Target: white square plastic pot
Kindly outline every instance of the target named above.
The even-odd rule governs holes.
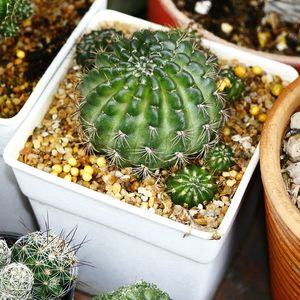
[[[106,195],[54,176],[19,162],[17,158],[28,137],[40,123],[46,113],[59,84],[66,74],[74,54],[75,39],[68,43],[69,48],[64,60],[31,113],[31,117],[26,120],[5,149],[4,159],[13,169],[22,190],[29,198],[40,226],[44,229],[44,219],[49,215],[51,227],[55,230],[68,230],[78,225],[77,242],[86,235],[90,242],[79,251],[80,259],[87,261],[95,267],[82,267],[80,271],[80,279],[84,284],[81,289],[90,293],[101,293],[141,279],[155,283],[175,300],[199,300],[212,298],[234,252],[236,244],[243,239],[257,201],[261,196],[261,188],[259,176],[252,176],[257,166],[259,155],[257,148],[248,166],[241,182],[232,200],[230,207],[219,228],[211,232],[200,231],[125,203]],[[259,65],[270,74],[276,74],[288,81],[294,80],[298,74],[292,67],[252,55],[204,39],[203,43],[221,58],[228,59],[234,58],[247,65]],[[116,12],[107,10],[99,13],[81,29],[82,33],[97,27],[99,23],[116,21],[137,29],[147,28],[161,29],[161,26]]]
[[[91,6],[89,10],[82,19],[64,46],[55,58],[39,81],[21,110],[13,117],[8,119],[0,118],[0,230],[25,233],[30,229],[35,229],[35,221],[29,203],[25,196],[21,193],[12,170],[5,165],[3,158],[3,151],[9,140],[20,126],[24,120],[30,113],[34,106],[40,98],[48,83],[61,65],[69,51],[70,47],[82,32],[83,29],[92,17],[101,10],[106,8],[107,4],[107,0],[96,0]]]

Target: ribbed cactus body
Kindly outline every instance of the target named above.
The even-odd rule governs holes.
[[[238,77],[235,75],[231,69],[223,69],[220,73],[220,75],[224,78],[228,78],[230,82],[230,86],[225,88],[224,92],[226,100],[231,101],[236,100],[240,98],[245,88],[244,82]]]
[[[187,204],[189,208],[196,206],[201,203],[212,200],[214,194],[217,190],[217,186],[212,175],[203,167],[198,166],[194,165],[188,165],[190,166],[181,169],[169,177],[167,183],[167,192],[170,196],[173,202],[176,204],[182,205]]]
[[[19,263],[13,263],[6,266],[0,270],[0,300],[25,300],[30,298],[34,279],[33,280],[33,275],[29,268],[23,264]]]
[[[0,0],[0,36],[6,37],[10,37],[16,35],[19,30],[19,23],[23,20],[27,19],[32,15],[33,11],[32,4],[30,0]]]
[[[147,283],[143,281],[141,281],[134,284],[128,286],[122,287],[115,291],[101,296],[94,297],[93,300],[170,300],[170,297],[164,292],[160,290],[155,286],[157,285]]]
[[[77,274],[77,262],[78,262],[73,249],[59,236],[45,232],[34,232],[22,237],[16,242],[12,248],[12,261],[21,262],[25,264],[32,272],[34,276],[34,283],[32,291],[33,299],[40,300],[47,300],[59,298],[65,295],[76,280]]]
[[[0,239],[0,269],[8,264],[9,264],[11,257],[11,252],[5,240]]]
[[[80,117],[83,128],[88,141],[94,150],[105,153],[115,163],[122,166],[137,166],[147,169],[156,169],[171,166],[180,163],[184,164],[190,157],[201,153],[215,138],[222,123],[223,102],[217,91],[217,69],[216,58],[209,53],[201,49],[194,35],[176,30],[152,32],[145,30],[133,34],[132,38],[114,42],[96,56],[95,67],[83,79],[81,86],[81,92],[84,99],[80,106]]]

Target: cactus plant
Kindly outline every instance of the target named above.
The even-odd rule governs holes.
[[[206,163],[210,169],[214,172],[220,172],[228,170],[233,164],[234,162],[232,149],[227,145],[223,143],[218,143],[206,154],[205,159]]]
[[[74,283],[77,277],[77,267],[78,261],[75,255],[75,249],[72,248],[67,241],[58,236],[48,232],[36,232],[30,233],[20,238],[12,247],[12,261],[24,263],[32,272],[34,276],[34,282],[32,290],[33,299],[46,300],[60,298],[66,294]]]
[[[173,202],[176,204],[184,205],[185,204],[190,208],[194,207],[203,202],[212,200],[214,194],[217,190],[217,186],[213,177],[206,169],[205,167],[201,167],[196,165],[189,165],[172,174],[168,179],[166,183],[167,187],[167,192],[170,196]]]
[[[131,285],[122,287],[113,292],[104,295],[98,296],[93,298],[93,300],[170,300],[170,297],[164,292],[163,292],[156,287],[156,285],[147,283],[143,281],[140,281],[136,283]]]
[[[0,270],[0,299],[3,300],[21,300],[19,299],[25,300],[31,298],[31,291],[33,284],[34,280],[33,275],[31,271],[28,267],[23,264],[19,263],[13,263],[6,266]]]
[[[0,239],[0,269],[10,263],[11,256],[11,252],[5,240]]]
[[[202,48],[196,36],[192,33],[179,30],[161,31],[154,31],[143,30],[134,33],[130,39],[123,38],[112,43],[96,55],[95,66],[83,78],[80,88],[83,99],[80,105],[80,120],[88,143],[91,149],[107,154],[108,158],[114,163],[120,166],[132,166],[137,168],[139,172],[144,174],[151,170],[170,167],[177,164],[184,164],[192,157],[199,155],[209,145],[214,143],[223,120],[224,102],[217,89],[218,65],[216,57]]]
[[[116,30],[112,28],[107,28],[109,29],[95,30],[91,31],[91,32],[84,35],[79,42],[76,47],[76,60],[77,64],[81,65],[86,68],[90,68],[93,66],[97,52],[107,47],[107,45],[117,40],[122,37],[122,32]]]
[[[19,23],[23,20],[27,19],[32,15],[33,11],[32,4],[30,0],[0,0],[0,36],[7,37],[11,37],[17,34],[19,30]]]

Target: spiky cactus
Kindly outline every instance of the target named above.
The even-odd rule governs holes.
[[[95,58],[98,51],[106,48],[108,44],[113,43],[111,42],[116,41],[123,36],[122,31],[117,31],[112,28],[107,28],[109,29],[94,30],[89,33],[85,34],[80,40],[76,47],[76,63],[86,68],[91,68],[95,62]]]
[[[5,240],[0,239],[0,269],[10,263],[11,256],[11,252]]]
[[[77,267],[78,261],[74,250],[67,241],[56,235],[48,232],[33,232],[22,237],[12,246],[12,261],[24,263],[32,272],[34,277],[34,282],[32,290],[33,299],[40,300],[47,300],[59,298],[66,294],[74,283],[77,277]]]
[[[219,75],[225,79],[229,80],[229,86],[227,86],[225,87],[224,92],[226,100],[231,101],[235,100],[240,98],[245,88],[244,82],[238,77],[235,75],[231,69],[222,69]]]
[[[112,43],[96,55],[95,66],[84,76],[81,86],[81,91],[83,98],[80,107],[80,120],[88,142],[91,148],[99,152],[105,153],[112,162],[120,166],[133,166],[143,173],[153,169],[169,167],[178,164],[185,164],[191,156],[197,155],[213,143],[223,120],[224,102],[217,90],[218,66],[216,57],[202,48],[194,34],[178,30],[162,31],[154,31],[142,30],[134,33],[130,39],[124,38]]]
[[[231,147],[223,143],[218,143],[207,153],[205,159],[206,163],[210,169],[214,172],[220,172],[228,170],[234,163],[233,154]]]
[[[30,0],[0,0],[0,36],[7,37],[11,37],[17,34],[19,30],[19,23],[24,20],[30,17],[33,13],[33,9],[32,4]]]
[[[166,184],[167,186],[167,192],[170,196],[173,202],[176,204],[184,205],[185,204],[190,208],[194,207],[203,202],[212,200],[214,195],[217,190],[217,186],[213,177],[205,168],[195,165],[190,165],[172,174],[168,179]]]
[[[113,292],[104,295],[98,296],[93,298],[93,300],[170,300],[170,297],[164,292],[158,289],[156,285],[147,283],[143,281],[140,281],[136,283],[128,286],[122,287]]]
[[[28,267],[23,264],[19,263],[13,263],[6,266],[0,270],[0,300],[25,300],[31,298],[31,291],[33,284],[34,280],[33,275],[31,271]]]

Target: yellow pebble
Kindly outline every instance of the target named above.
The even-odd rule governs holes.
[[[72,176],[69,174],[68,174],[63,178],[66,180],[71,182],[72,180]]]
[[[246,72],[246,68],[242,66],[238,66],[234,68],[234,72],[236,75],[237,76],[241,78],[243,78],[245,76]]]
[[[71,175],[74,176],[78,176],[79,172],[79,169],[75,167],[72,167],[70,170]]]
[[[225,136],[229,136],[231,132],[230,129],[231,128],[225,127],[223,130],[223,135]]]
[[[120,193],[121,189],[121,185],[118,183],[114,183],[112,187],[112,192],[115,194]]]
[[[63,170],[65,173],[69,173],[71,169],[71,165],[67,164],[65,166],[64,164]]]
[[[260,111],[260,107],[257,105],[251,105],[250,110],[250,114],[254,116],[258,115]]]
[[[26,55],[24,51],[19,49],[16,51],[16,56],[20,59],[24,59]]]
[[[106,167],[106,160],[104,156],[100,156],[97,160],[97,162],[96,162],[99,167],[101,168]]]
[[[277,97],[278,96],[281,94],[283,87],[281,84],[275,84],[272,89],[271,92],[273,95]]]
[[[57,164],[56,164],[52,166],[52,171],[57,172],[55,173],[60,174],[63,170],[61,165]]]
[[[254,66],[252,69],[253,73],[256,75],[262,75],[263,73],[263,72],[262,68],[258,66]]]
[[[222,79],[217,82],[217,87],[218,91],[223,92],[226,87],[226,83],[224,79]]]
[[[92,179],[92,175],[89,173],[84,172],[82,175],[82,179],[87,182],[88,182]]]
[[[270,40],[271,36],[272,35],[268,32],[258,32],[258,40],[261,47],[264,48],[269,40]]]
[[[258,120],[263,123],[264,122],[265,122],[267,118],[267,114],[263,113],[261,113],[260,115],[259,113]]]
[[[91,166],[87,165],[84,167],[84,168],[83,172],[86,173],[91,174],[89,175],[93,175],[94,170],[93,169]]]
[[[73,157],[72,157],[68,160],[68,164],[72,166],[73,167],[77,165],[77,160]]]
[[[58,173],[56,171],[52,171],[51,174],[55,176],[58,176]]]

